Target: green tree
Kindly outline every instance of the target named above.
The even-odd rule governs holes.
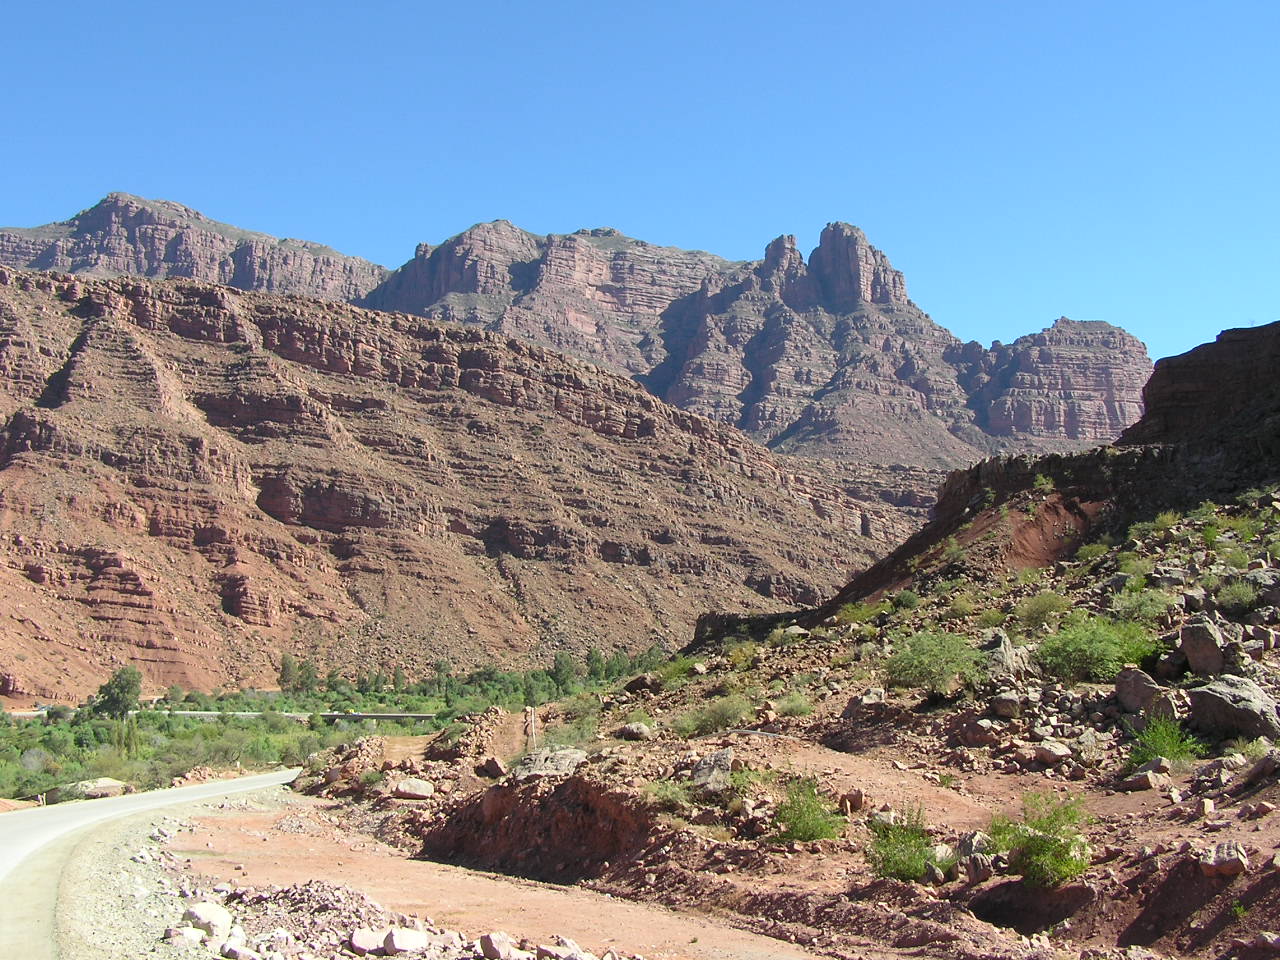
[[[296,690],[299,679],[299,673],[297,661],[291,653],[285,652],[282,657],[278,677],[279,685],[282,691],[291,692]]]
[[[318,685],[318,673],[313,661],[306,659],[299,664],[296,686],[297,691],[305,693],[313,693]]]
[[[555,654],[552,667],[549,673],[558,690],[564,693],[572,692],[577,674],[577,667],[571,655],[566,651],[560,651]]]
[[[586,664],[587,666],[587,675],[592,681],[599,682],[605,679],[607,670],[605,660],[601,652],[596,648],[592,647],[588,652]]]
[[[89,707],[94,713],[119,719],[127,717],[130,711],[138,709],[141,689],[141,675],[136,668],[130,666],[119,669],[100,687]]]

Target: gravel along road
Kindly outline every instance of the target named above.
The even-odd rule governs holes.
[[[298,773],[297,769],[238,779],[16,811],[0,815],[0,957],[20,956],[28,960],[58,960],[54,920],[65,868],[78,846],[92,839],[96,831],[109,821],[170,806],[207,800],[290,782]]]

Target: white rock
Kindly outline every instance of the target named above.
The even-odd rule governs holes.
[[[428,935],[423,931],[412,928],[402,927],[392,927],[387,931],[382,945],[384,952],[388,955],[395,955],[406,952],[420,951],[426,949],[429,944]]]
[[[204,901],[189,906],[185,911],[182,919],[191,923],[193,927],[201,929],[212,939],[226,939],[233,925],[233,918],[230,912],[222,905],[208,901]]]

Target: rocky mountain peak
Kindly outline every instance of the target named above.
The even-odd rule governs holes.
[[[818,246],[810,256],[809,267],[821,290],[828,309],[837,312],[851,312],[862,305],[906,306],[909,302],[903,275],[893,268],[886,255],[871,245],[861,230],[847,223],[833,222],[824,227]]]

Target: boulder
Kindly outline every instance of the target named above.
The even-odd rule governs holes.
[[[988,673],[991,679],[1019,682],[1039,676],[1039,671],[1034,662],[1031,648],[1016,646],[1005,631],[999,628],[993,628],[986,634],[981,650],[986,654]]]
[[[654,732],[647,724],[640,722],[632,722],[624,725],[618,729],[617,735],[620,739],[632,741],[648,741],[654,739]]]
[[[393,789],[393,796],[400,799],[420,800],[429,798],[435,795],[436,791],[435,785],[428,781],[417,778],[407,778],[398,782]]]
[[[1051,740],[1038,744],[1035,748],[1035,760],[1048,767],[1055,767],[1072,759],[1072,751],[1066,744]]]
[[[1185,691],[1162,688],[1151,699],[1143,710],[1143,717],[1148,721],[1155,719],[1166,719],[1180,721],[1185,717],[1189,709],[1189,700]]]
[[[479,772],[484,776],[494,778],[500,778],[506,775],[507,769],[502,760],[494,756],[488,756],[479,766]]]
[[[386,935],[385,931],[378,931],[368,928],[357,928],[352,931],[348,938],[348,946],[353,953],[362,956],[381,949]]]
[[[518,949],[510,936],[504,932],[496,931],[481,936],[478,942],[482,955],[488,960],[510,960]]]
[[[731,785],[730,775],[732,771],[733,757],[733,748],[724,748],[713,753],[697,762],[691,773],[690,784],[695,791],[708,795],[718,795],[727,792]]]
[[[586,761],[587,755],[585,751],[571,748],[561,749],[543,748],[524,757],[513,769],[512,774],[517,779],[525,779],[535,777],[563,777],[571,774]]]
[[[1131,713],[1142,713],[1153,699],[1163,688],[1145,672],[1135,667],[1129,666],[1121,670],[1115,680],[1115,694],[1118,702],[1125,711]]]
[[[635,677],[622,688],[629,693],[654,692],[660,692],[663,686],[662,680],[656,673],[644,673]]]
[[[1016,719],[1022,715],[1022,704],[1021,697],[1014,691],[1005,690],[995,694],[989,701],[989,708],[995,716],[1005,719]]]
[[[392,927],[387,932],[382,944],[382,949],[387,956],[394,956],[402,953],[424,951],[429,945],[429,937],[424,931],[408,927]]]
[[[1166,774],[1157,772],[1153,770],[1140,770],[1121,781],[1118,785],[1119,789],[1126,791],[1160,790],[1169,787],[1171,783],[1170,777]]]
[[[203,931],[191,926],[182,926],[167,928],[163,938],[176,945],[190,945],[197,946],[201,944],[205,935]]]
[[[1211,877],[1232,877],[1247,872],[1249,868],[1249,861],[1244,847],[1237,841],[1226,841],[1216,845],[1200,857],[1200,866],[1204,875]]]
[[[1273,740],[1280,738],[1280,722],[1275,701],[1252,681],[1239,676],[1224,676],[1189,691],[1190,706],[1188,720],[1189,725],[1204,733],[1223,739],[1241,736],[1250,738],[1267,737]]]
[[[233,925],[233,915],[220,904],[209,901],[201,901],[188,906],[181,918],[206,933],[209,939],[225,939],[229,934]]]
[[[1216,676],[1222,671],[1224,638],[1221,631],[1215,623],[1203,618],[1198,618],[1185,624],[1180,631],[1179,647],[1187,659],[1189,667],[1194,673],[1203,676]]]

